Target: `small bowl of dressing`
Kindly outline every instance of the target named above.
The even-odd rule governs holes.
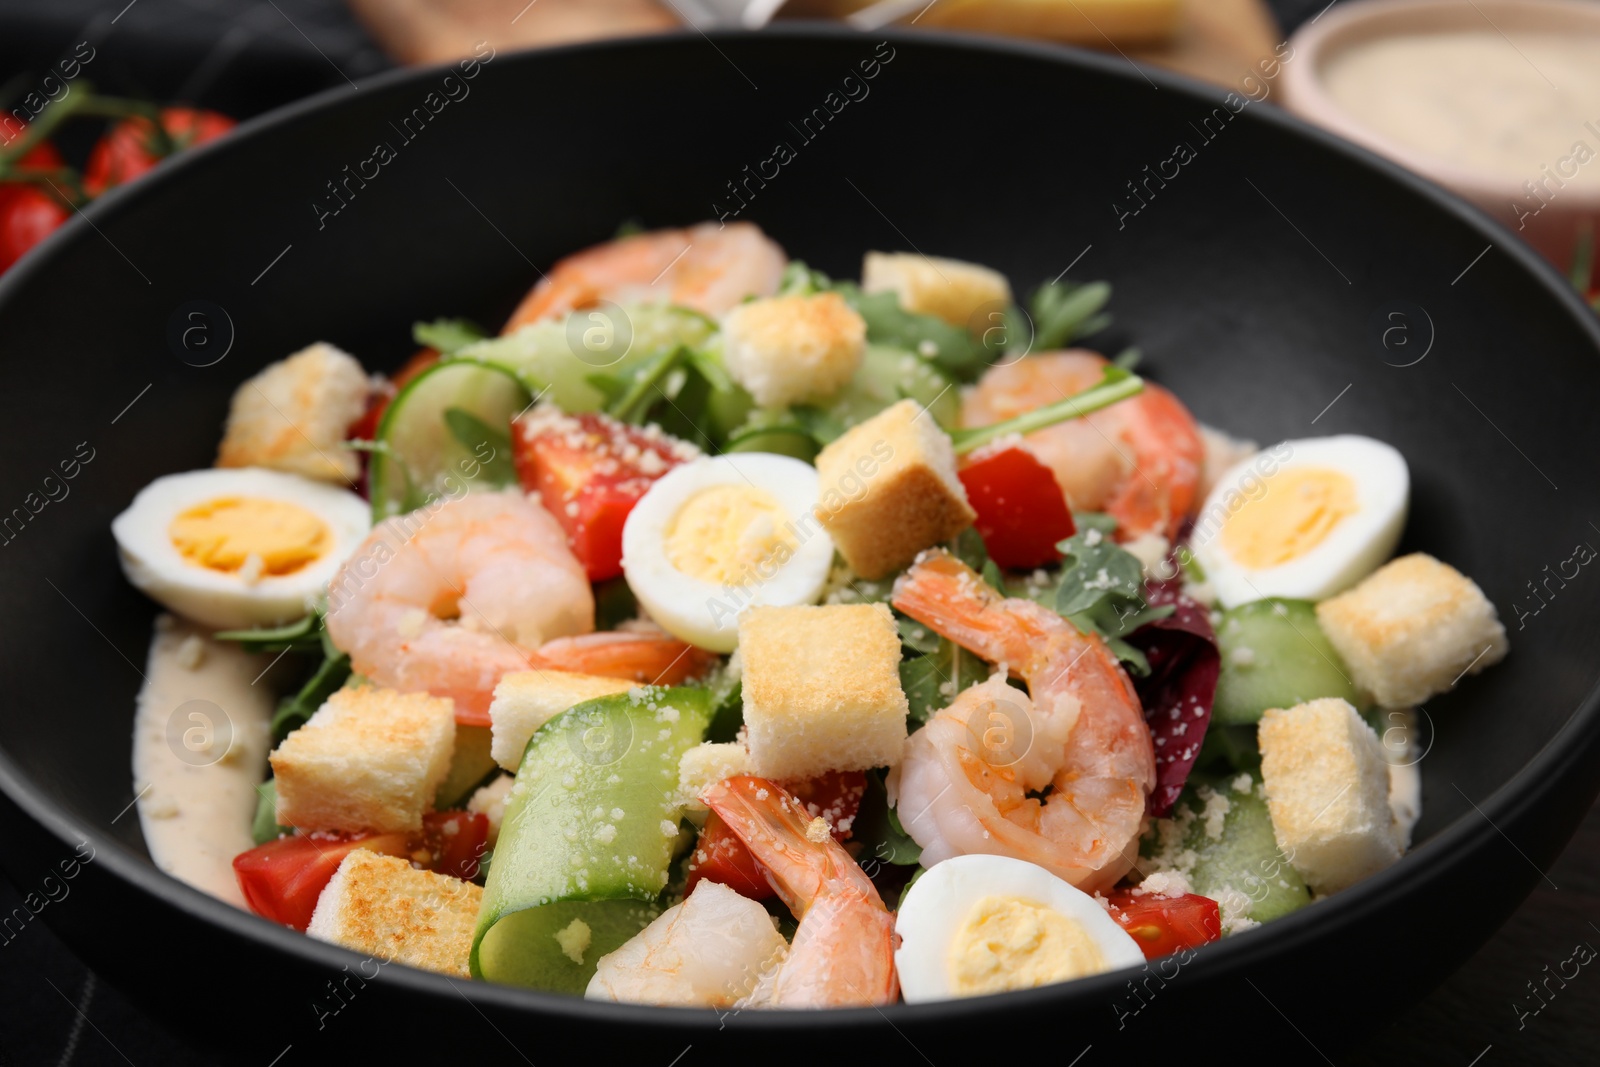
[[[1600,4],[1584,0],[1362,0],[1337,6],[1293,35],[1293,57],[1285,66],[1285,105],[1299,116],[1392,159],[1478,205],[1564,270],[1572,262],[1579,234],[1591,232],[1600,218]]]

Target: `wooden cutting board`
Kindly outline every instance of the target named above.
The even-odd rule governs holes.
[[[669,0],[361,0],[350,0],[350,5],[381,46],[398,62],[409,64],[444,62],[470,54],[476,42],[485,41],[502,50],[663,31],[680,25]],[[1125,55],[1233,88],[1280,42],[1278,29],[1263,0],[1187,0],[1184,26],[1172,43],[1156,48],[1126,48]]]

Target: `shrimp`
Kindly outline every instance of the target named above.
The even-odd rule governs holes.
[[[823,819],[814,819],[802,804],[775,782],[756,777],[736,776],[712,786],[701,798],[741,840],[766,872],[769,881],[799,922],[794,938],[782,960],[765,972],[741,1006],[810,1008],[892,1004],[899,994],[894,962],[894,920],[868,876],[832,837]]]
[[[1126,540],[1154,531],[1172,540],[1195,506],[1205,452],[1196,421],[1180,401],[1164,388],[1147,383],[1142,393],[1103,410],[1028,434],[1023,444],[1051,469],[1072,510],[1107,511],[1119,521],[1119,537]],[[960,424],[971,427],[989,425],[1083,391],[1100,381],[1107,360],[1091,352],[1077,350],[1038,354],[988,370],[963,400]]]
[[[894,799],[906,830],[922,847],[925,866],[966,852],[998,854],[1034,862],[1087,892],[1111,887],[1130,869],[1156,772],[1151,735],[1131,682],[1098,635],[1080,633],[1067,619],[1031,601],[1001,597],[964,564],[942,551],[925,553],[896,584],[893,606],[945,637],[1002,666],[990,680],[968,688],[909,739],[903,761],[890,776]],[[1028,683],[1028,695],[1005,683],[1006,669]]]
[[[652,231],[601,244],[561,259],[521,302],[502,331],[509,334],[523,325],[555,317],[608,300],[619,304],[672,303],[719,317],[749,296],[769,296],[777,292],[787,260],[783,250],[752,223],[736,222],[725,226],[708,222],[690,228]]]
[[[651,627],[559,638],[540,646],[532,657],[535,666],[608,677],[626,678],[652,685],[679,685],[690,679],[701,677],[722,661],[719,656],[672,637],[664,631]]]
[[[382,686],[452,698],[459,723],[486,726],[493,689],[504,672],[545,665],[535,655],[545,641],[588,633],[594,627],[594,600],[584,569],[569,549],[562,528],[546,510],[519,492],[472,494],[440,504],[435,511],[395,517],[375,527],[331,582],[326,627],[335,646],[350,654],[352,669]]]
[[[729,1007],[752,992],[761,976],[776,966],[789,949],[764,906],[719,883],[701,880],[683,902],[666,910],[637,935],[601,959],[584,995],[589,999],[681,1006]]]

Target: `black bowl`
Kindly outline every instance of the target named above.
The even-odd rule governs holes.
[[[1471,209],[1401,170],[1285,118],[1269,105],[1276,70],[1243,71],[1233,96],[1108,58],[1028,45],[792,28],[756,37],[700,34],[493,57],[469,79],[437,69],[398,73],[288,109],[105,200],[0,283],[7,459],[1,471],[5,714],[0,718],[3,866],[47,922],[97,970],[181,1030],[257,1064],[377,1048],[549,1063],[586,1050],[662,1064],[747,1051],[778,1062],[839,1050],[942,1062],[1026,1040],[1070,1061],[1090,1044],[1122,1058],[1143,1051],[1330,1052],[1391,1018],[1466,958],[1539,880],[1596,793],[1598,577],[1569,571],[1577,543],[1600,544],[1600,477],[1584,435],[1600,400],[1600,328],[1551,269]],[[231,390],[263,364],[315,339],[333,340],[375,366],[396,366],[409,351],[410,322],[447,314],[498,323],[546,264],[634,219],[655,227],[721,215],[756,220],[792,253],[831,273],[853,275],[864,248],[911,248],[998,265],[1022,288],[1060,274],[1113,281],[1118,327],[1202,420],[1260,440],[1355,431],[1393,442],[1411,462],[1415,499],[1405,547],[1428,550],[1474,576],[1502,611],[1514,646],[1507,662],[1426,708],[1433,727],[1418,847],[1399,864],[1337,897],[1163,967],[977,1002],[818,1014],[712,1013],[601,1005],[390,967],[332,1016],[328,983],[358,958],[236,911],[168,878],[149,863],[131,805],[129,723],[154,608],[120,578],[108,525],[137,489],[160,474],[209,464]],[[42,880],[85,839],[95,854],[57,900]],[[45,481],[62,460],[93,450],[73,481]],[[366,165],[381,141],[394,158]]]

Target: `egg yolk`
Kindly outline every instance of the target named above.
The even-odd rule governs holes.
[[[1017,897],[991,896],[978,901],[951,943],[952,990],[959,995],[980,995],[1043,985],[1087,976],[1107,970],[1105,961],[1093,939],[1077,921],[1037,902]]]
[[[790,527],[788,514],[770,495],[747,485],[718,485],[703,490],[686,500],[665,530],[665,552],[670,565],[690,576],[717,584],[735,584],[770,577],[795,551],[799,545]]]
[[[1355,482],[1347,475],[1337,470],[1317,468],[1292,468],[1278,472],[1266,482],[1266,492],[1254,499],[1249,499],[1227,519],[1220,536],[1230,557],[1247,567],[1262,569],[1279,566],[1301,557],[1321,543],[1340,522],[1359,511]]]
[[[332,534],[327,524],[311,511],[286,501],[239,497],[213,499],[180,512],[169,525],[168,534],[173,545],[188,563],[221,573],[234,573],[259,566],[261,575],[281,576],[291,574],[324,556],[332,544]],[[261,562],[251,564],[252,556]]]

